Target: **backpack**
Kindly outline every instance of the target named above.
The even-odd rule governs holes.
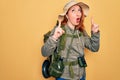
[[[60,51],[64,49],[65,39],[65,34],[63,34],[60,38],[60,42],[58,50],[58,53],[56,53],[56,49],[53,54],[48,57],[43,63],[42,68],[42,73],[44,77],[44,78],[48,78],[52,76],[56,78],[60,77],[63,73],[64,69],[64,67],[63,60],[62,60],[60,55]],[[47,32],[44,36],[44,44],[46,42],[50,35],[51,31]],[[62,28],[65,30],[63,26]]]

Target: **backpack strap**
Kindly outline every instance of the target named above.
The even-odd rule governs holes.
[[[53,54],[56,59],[60,59],[61,57],[61,51],[65,49],[66,39],[67,35],[66,37],[66,34],[64,34],[58,39],[60,39],[58,49],[57,48],[57,53],[55,54]],[[62,24],[61,28],[66,32],[65,28]]]

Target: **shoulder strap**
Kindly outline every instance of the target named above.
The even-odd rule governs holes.
[[[82,46],[80,47],[84,48],[84,44],[81,38],[80,37],[79,32],[78,34],[78,30],[77,33],[79,40],[79,44],[81,40],[81,42]],[[80,53],[79,55],[81,55]]]
[[[57,51],[55,51],[52,55],[52,61],[55,60],[57,60],[61,58],[61,51],[64,50],[66,42],[66,34],[63,34],[59,39],[59,46],[57,47]],[[63,26],[60,27],[66,32],[65,27]]]
[[[72,37],[71,42],[69,48],[67,52],[67,58],[66,61],[68,59],[70,50],[71,48],[74,37],[75,36],[70,36]],[[74,32],[75,32],[75,31],[74,30]],[[74,34],[74,33],[73,32],[73,34]]]
[[[65,49],[66,39],[66,33],[64,34],[60,37],[60,42],[59,43],[57,56],[60,56],[61,58],[61,51]],[[60,27],[66,32],[65,27],[63,26]]]

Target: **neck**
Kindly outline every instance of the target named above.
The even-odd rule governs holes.
[[[67,24],[70,28],[74,30],[75,28],[75,27],[72,23],[68,21]]]

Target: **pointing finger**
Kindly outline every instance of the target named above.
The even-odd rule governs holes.
[[[93,26],[94,22],[93,17],[91,17],[91,23]]]
[[[64,17],[59,15],[58,17],[59,27],[61,26],[61,23],[64,19]]]

